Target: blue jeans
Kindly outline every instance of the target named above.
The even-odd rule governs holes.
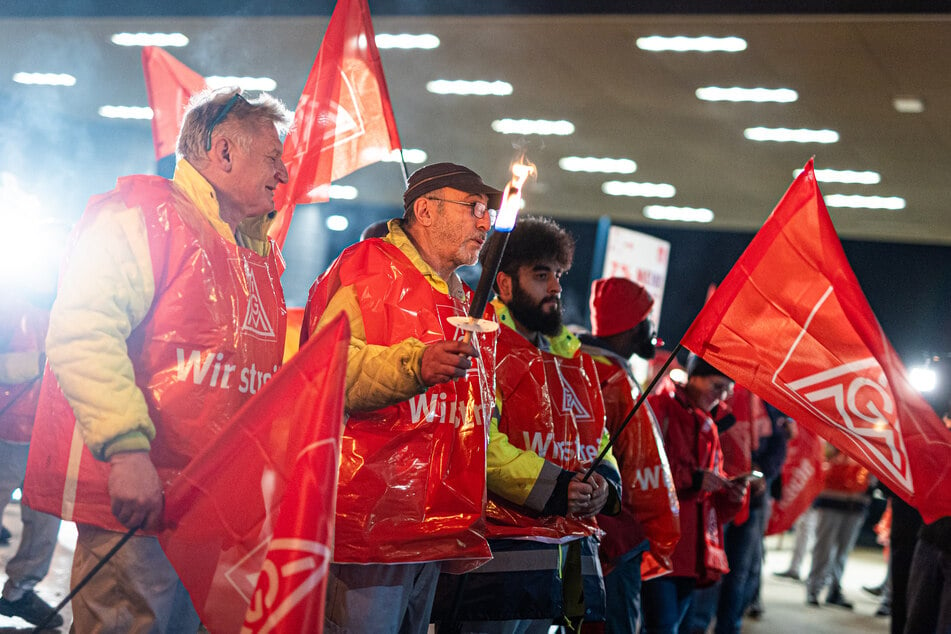
[[[331,564],[327,575],[326,607],[324,632],[331,634],[350,632],[360,632],[364,634],[426,634],[429,625],[431,611],[441,566],[439,562],[383,565],[379,564]]]
[[[715,632],[719,634],[738,634],[741,628],[743,615],[748,604],[749,592],[749,581],[757,557],[760,551],[757,545],[761,544],[763,536],[763,520],[765,516],[765,507],[754,503],[749,510],[749,518],[741,525],[730,524],[725,534],[725,547],[731,571],[722,580]]]
[[[639,551],[634,555],[629,555],[618,564],[604,579],[606,598],[605,630],[607,634],[630,634],[638,632],[641,613],[641,566],[643,551]]]
[[[750,508],[748,518],[741,526],[729,522],[724,529],[724,547],[731,570],[712,586],[694,591],[694,598],[687,617],[688,632],[705,631],[716,614],[715,634],[738,634],[741,629],[743,615],[750,601],[751,585],[762,551],[761,547],[767,506],[753,503]]]
[[[665,576],[643,582],[641,595],[644,618],[643,634],[676,634],[690,606],[692,598],[692,593],[697,581],[691,577],[677,577]]]
[[[717,613],[720,596],[721,578],[712,585],[702,588],[694,589],[691,604],[685,616],[681,631],[690,634],[697,632],[706,632]]]

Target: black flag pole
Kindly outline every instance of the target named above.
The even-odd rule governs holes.
[[[612,436],[609,441],[585,474],[582,481],[587,482],[590,477],[598,466],[603,462],[605,456],[614,444],[615,440],[630,421],[664,374],[669,366],[683,348],[682,344],[678,343],[670,354],[661,368],[655,375],[646,389],[642,390],[639,397],[621,424]]]
[[[112,558],[129,540],[137,531],[139,527],[133,527],[126,532],[122,537],[83,578],[60,602],[32,631],[34,633],[43,631],[54,617],[67,605]]]

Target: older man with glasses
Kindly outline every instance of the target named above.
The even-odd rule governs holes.
[[[305,314],[303,339],[344,311],[349,318],[352,336],[348,358],[346,400],[348,419],[343,436],[336,509],[335,544],[328,584],[325,632],[427,632],[438,574],[444,569],[468,570],[491,556],[484,536],[485,452],[488,422],[494,407],[494,334],[481,333],[464,342],[447,318],[467,315],[472,294],[455,273],[458,267],[475,264],[502,196],[468,168],[448,162],[425,166],[412,174],[403,197],[405,216],[389,221],[386,237],[366,239],[345,250],[312,287]]]
[[[45,376],[26,483],[27,498],[39,508],[79,524],[72,574],[73,583],[83,578],[132,527],[148,531],[160,528],[164,489],[198,451],[214,443],[217,431],[250,397],[228,374],[253,365],[275,373],[282,361],[286,314],[279,278],[283,267],[277,247],[265,234],[265,218],[273,212],[273,190],[287,179],[280,136],[290,125],[290,114],[281,103],[265,94],[251,101],[232,89],[204,92],[193,99],[185,115],[177,146],[178,161],[173,180],[150,176],[125,176],[114,190],[92,199],[74,231],[74,243],[60,278],[60,291],[52,309],[47,347],[49,370]],[[133,536],[73,600],[74,632],[196,632],[200,622],[188,595],[154,536]],[[224,370],[223,376],[198,370],[201,361],[214,359]]]

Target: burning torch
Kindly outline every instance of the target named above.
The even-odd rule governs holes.
[[[473,332],[491,332],[499,328],[496,322],[482,318],[487,304],[489,296],[509,235],[514,228],[521,205],[522,197],[522,188],[529,177],[535,174],[535,166],[521,159],[512,166],[512,177],[503,191],[503,195],[494,226],[495,231],[504,234],[500,249],[484,262],[482,272],[471,302],[468,316],[455,316],[447,318],[451,324],[465,331],[464,341],[469,342]]]

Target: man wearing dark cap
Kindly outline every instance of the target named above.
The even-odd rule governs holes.
[[[345,388],[347,420],[342,439],[336,510],[334,554],[328,575],[325,632],[426,632],[440,570],[466,571],[491,556],[484,534],[485,448],[488,422],[494,405],[492,353],[495,335],[479,334],[466,343],[446,318],[467,315],[471,292],[454,273],[459,266],[475,264],[499,204],[502,192],[489,186],[472,170],[449,162],[422,167],[410,177],[404,200],[404,217],[391,220],[384,238],[368,238],[346,249],[312,287],[305,312],[302,340],[344,311],[352,327]]]
[[[660,424],[672,475],[680,505],[681,536],[672,556],[673,571],[668,575],[645,581],[642,590],[645,634],[677,632],[691,604],[693,589],[710,585],[729,569],[723,545],[723,525],[734,517],[740,508],[746,491],[746,479],[730,480],[726,478],[718,433],[710,413],[720,401],[727,399],[733,387],[733,380],[699,357],[691,353],[686,364],[687,383],[647,397]]]
[[[635,354],[649,361],[654,356],[656,339],[653,324],[649,316],[655,301],[642,285],[621,276],[595,280],[592,284],[589,301],[592,332],[580,334],[581,350],[593,357],[605,403],[606,425],[614,441],[613,449],[622,478],[622,511],[617,517],[598,516],[598,523],[607,534],[602,538],[599,553],[605,572],[606,610],[605,629],[607,633],[638,632],[640,627],[641,564],[644,552],[651,548],[656,561],[667,562],[676,537],[670,530],[657,530],[662,526],[672,525],[675,505],[664,518],[651,510],[652,520],[647,527],[637,517],[645,505],[638,506],[638,500],[644,498],[646,486],[665,491],[670,481],[670,473],[665,461],[660,461],[665,475],[652,480],[642,476],[640,467],[644,453],[642,443],[656,443],[651,454],[663,456],[663,447],[655,447],[660,433],[654,413],[645,401],[633,418],[621,429],[641,392],[629,360]]]

